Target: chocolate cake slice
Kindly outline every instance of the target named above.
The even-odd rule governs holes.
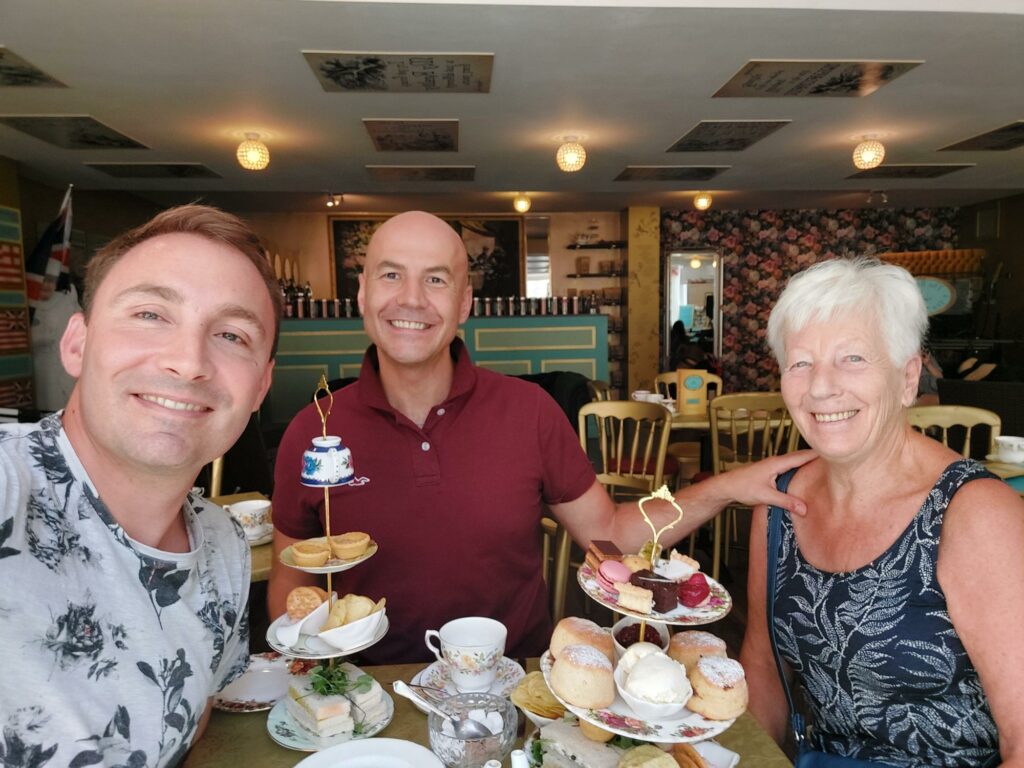
[[[678,604],[677,587],[676,582],[661,576],[648,569],[635,572],[631,575],[630,584],[650,590],[653,594],[654,610],[661,613],[666,613],[676,608]]]

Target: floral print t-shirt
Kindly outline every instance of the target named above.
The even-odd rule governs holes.
[[[63,430],[59,413],[34,424],[5,425],[0,431],[0,648],[4,654],[0,686],[0,766],[163,766],[176,764],[188,749],[209,697],[243,671],[248,663],[247,599],[250,574],[249,550],[240,527],[220,508],[191,495],[182,506],[192,546],[187,553],[165,553],[130,539],[98,497]]]
[[[820,571],[805,560],[798,547],[789,513],[783,513],[775,602],[775,631],[780,653],[797,675],[811,714],[809,739],[814,749],[894,766],[940,766],[977,768],[998,761],[998,733],[977,672],[952,623],[936,572],[944,513],[956,491],[968,481],[994,477],[975,461],[959,460],[949,465],[938,479],[913,520],[887,551],[870,564],[845,574]]]

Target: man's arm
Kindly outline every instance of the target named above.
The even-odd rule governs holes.
[[[775,486],[776,477],[794,467],[800,466],[816,456],[815,452],[805,450],[769,458],[686,487],[674,495],[683,512],[682,520],[664,534],[660,544],[670,546],[712,518],[731,502],[749,505],[770,504],[785,508],[796,514],[805,514],[806,506],[800,498],[778,491]],[[625,552],[636,551],[651,537],[651,531],[643,519],[636,502],[615,504],[601,484],[596,480],[589,490],[573,501],[550,506],[551,512],[584,550],[594,538],[612,540]],[[654,501],[643,506],[658,529],[671,522],[678,513],[667,501]]]
[[[273,543],[273,555],[267,593],[268,617],[273,620],[285,613],[287,597],[291,590],[299,586],[320,586],[320,577],[285,565],[280,562],[280,554],[283,550],[301,539],[295,539],[287,536],[275,528]]]

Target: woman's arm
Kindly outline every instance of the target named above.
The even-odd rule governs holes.
[[[1024,627],[1024,500],[1006,484],[996,480],[978,480],[966,484],[954,497],[945,515],[939,551],[938,578],[946,596],[949,613],[954,626],[978,672],[998,729],[1003,766],[1024,766],[1024,671],[1024,644],[1020,641]]]
[[[771,650],[766,617],[767,511],[762,505],[753,509],[749,547],[748,586],[748,619],[740,659],[746,674],[750,695],[749,711],[780,746],[785,740],[788,723],[788,709]]]

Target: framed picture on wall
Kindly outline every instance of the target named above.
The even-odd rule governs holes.
[[[440,216],[461,236],[468,254],[470,279],[476,297],[517,296],[522,294],[525,247],[525,234],[522,217],[516,216],[448,214]],[[358,275],[362,272],[370,239],[378,228],[389,216],[330,216],[332,267],[338,297],[355,299],[358,289]]]

